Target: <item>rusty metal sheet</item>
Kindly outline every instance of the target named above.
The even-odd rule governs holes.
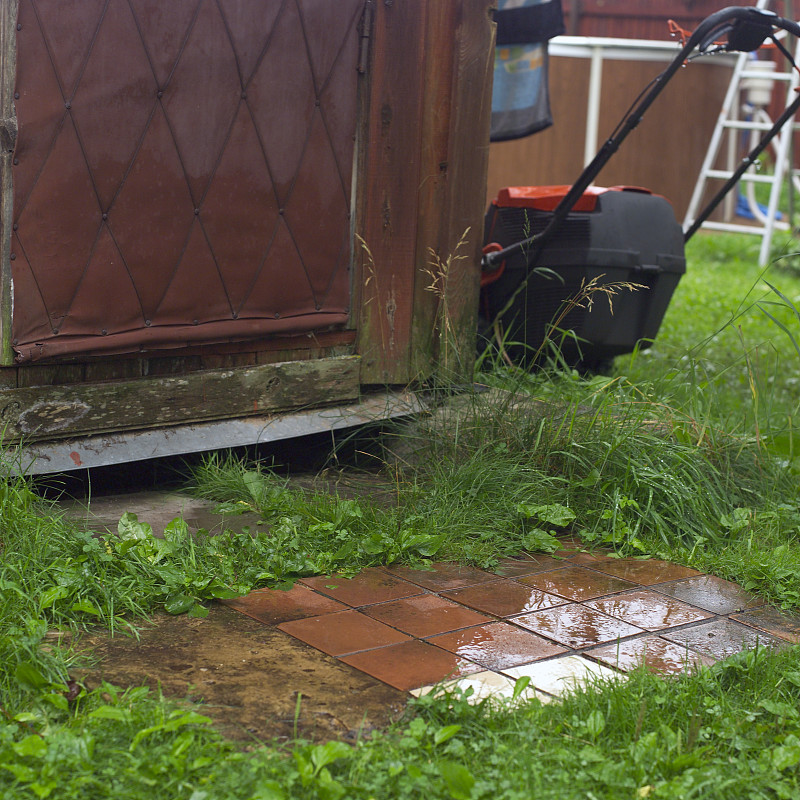
[[[365,0],[79,0],[20,0],[17,36],[16,110],[20,129],[14,159],[14,225],[11,262],[14,287],[13,344],[18,360],[167,348],[342,327],[347,322],[350,302],[350,203],[357,102],[359,24]]]
[[[15,473],[29,475],[47,474],[178,455],[259,444],[376,423],[382,420],[415,415],[426,409],[424,401],[412,392],[388,392],[364,397],[359,402],[269,416],[261,416],[83,437],[72,439],[28,444],[20,450],[7,451],[0,459],[4,465]]]

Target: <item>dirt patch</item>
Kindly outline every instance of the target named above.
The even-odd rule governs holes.
[[[352,740],[389,723],[402,712],[408,696],[274,629],[220,605],[212,605],[207,619],[157,615],[141,629],[139,639],[120,634],[111,639],[106,631],[86,634],[80,644],[91,649],[98,661],[96,668],[82,670],[77,677],[93,690],[104,680],[121,687],[141,685],[160,686],[166,696],[189,699],[202,705],[198,710],[211,718],[226,736],[237,739],[290,739],[296,731],[300,737],[318,740],[337,738]],[[298,695],[301,695],[299,716],[295,719]]]

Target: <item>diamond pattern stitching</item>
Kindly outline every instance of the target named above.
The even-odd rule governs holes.
[[[335,8],[299,0],[172,0],[85,0],[76,11],[55,0],[20,0],[20,20],[28,37],[18,33],[19,141],[20,175],[33,176],[15,187],[15,245],[24,255],[13,268],[30,270],[29,277],[14,276],[20,286],[39,286],[45,319],[35,298],[16,297],[14,338],[40,343],[61,332],[83,338],[162,325],[171,327],[241,318],[301,317],[300,330],[314,329],[306,319],[321,310],[325,327],[336,313],[343,323],[350,297],[346,269],[350,257],[349,198],[355,113],[357,22],[364,0],[337,0]],[[94,196],[77,227],[53,206],[55,196],[72,204],[74,187],[88,181]],[[51,243],[46,257],[30,246],[54,217],[65,225],[63,254],[55,254]],[[196,297],[200,310],[170,290],[176,280],[190,294],[192,265],[204,264],[202,287],[218,286],[211,297]],[[40,101],[45,103],[50,125],[25,135]],[[73,135],[79,150],[67,163],[57,157],[66,131]],[[113,303],[97,302],[111,288],[128,310],[115,319]],[[87,49],[79,54],[64,48],[69,33]],[[281,95],[292,97],[292,104],[274,104]],[[213,262],[218,278],[211,279],[208,268]],[[131,316],[133,296],[139,311]],[[21,357],[34,357],[29,348]]]

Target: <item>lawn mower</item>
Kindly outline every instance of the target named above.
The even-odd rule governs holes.
[[[534,367],[551,355],[551,344],[564,364],[588,371],[603,369],[617,355],[649,346],[656,335],[674,291],[685,270],[684,245],[800,107],[800,94],[793,100],[684,233],[668,200],[640,187],[594,187],[590,185],[679,68],[684,65],[696,49],[700,55],[729,51],[751,52],[770,39],[797,70],[790,52],[775,35],[779,29],[800,37],[800,25],[756,7],[728,7],[707,17],[687,40],[675,58],[628,113],[572,186],[510,187],[501,190],[486,214],[481,275],[480,333],[483,341],[493,340],[508,359]]]

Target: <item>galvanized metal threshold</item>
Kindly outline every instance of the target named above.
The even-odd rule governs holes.
[[[363,397],[360,401],[341,405],[277,414],[181,425],[29,444],[20,448],[3,452],[0,460],[16,474],[38,475],[70,471],[258,444],[344,429],[416,414],[425,407],[422,399],[412,392],[383,392]]]

